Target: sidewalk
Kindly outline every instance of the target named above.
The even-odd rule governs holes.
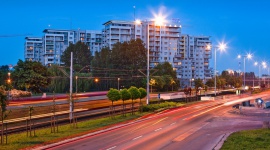
[[[13,123],[27,120],[28,119],[30,118],[28,117],[20,117],[22,118],[18,118],[6,120],[5,119],[4,123]],[[31,119],[37,119],[47,117],[53,116],[53,113],[46,113],[48,114],[43,114],[31,116]],[[55,112],[55,115],[58,115],[67,114],[71,111],[68,110],[66,111]],[[88,109],[75,109],[74,112],[78,112],[83,111]]]

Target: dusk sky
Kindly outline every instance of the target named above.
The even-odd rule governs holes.
[[[71,29],[102,30],[104,22],[111,20],[125,20],[130,21],[134,20],[134,10],[133,6],[135,6],[135,19],[148,20],[153,19],[155,13],[161,13],[167,17],[166,20],[179,19],[182,26],[182,34],[211,36],[213,46],[223,41],[228,44],[226,52],[217,51],[217,70],[221,71],[227,69],[239,70],[237,55],[240,54],[244,55],[248,53],[252,53],[254,57],[250,60],[246,60],[246,71],[254,71],[257,75],[259,68],[253,65],[255,61],[266,61],[270,65],[270,46],[269,42],[270,28],[270,0],[162,0],[104,0],[100,1],[96,0],[48,0],[44,1],[34,0],[1,0],[0,7],[1,18],[0,31],[0,46],[1,50],[0,61],[0,65],[16,64],[19,58],[24,60],[24,44],[26,35],[42,37],[44,28],[61,29]],[[211,60],[210,66],[214,69],[214,55]],[[243,70],[243,60],[240,69]],[[266,69],[260,73],[267,73]]]

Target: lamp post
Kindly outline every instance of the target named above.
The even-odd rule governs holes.
[[[257,66],[258,64],[259,70],[259,75],[258,76],[259,80],[258,83],[260,87],[261,85],[260,79],[261,69],[261,64],[265,69],[266,67],[266,62],[263,61],[260,65],[258,62],[255,62],[254,65]]]
[[[216,48],[215,46],[214,53],[214,79],[215,93],[215,97],[216,95],[216,75],[217,77],[216,72],[217,72],[216,69],[216,54],[217,50],[224,51],[226,48],[227,47],[225,43],[219,43],[219,44]],[[211,49],[211,45],[207,45],[207,49]]]
[[[10,87],[11,81],[10,77],[11,73],[9,71],[8,73],[8,87],[9,85],[8,90],[9,88],[8,95],[8,100],[10,96]]]
[[[147,26],[147,73],[146,75],[147,79],[146,83],[147,81],[147,92],[146,103],[148,106],[150,98],[149,91],[150,74],[150,61],[149,54],[150,56],[149,52],[150,54],[149,43],[150,45],[149,36],[149,23],[151,22],[147,21],[146,20]],[[160,26],[160,34],[161,32],[161,26],[165,20],[165,18],[161,16],[156,16],[155,20],[154,18],[154,22],[155,24],[154,25]],[[142,23],[138,20],[137,19],[135,23],[138,24]],[[160,41],[161,39],[161,33],[160,35]]]
[[[76,95],[77,93],[77,82],[78,76],[75,77],[76,81]]]
[[[192,89],[192,83],[194,80],[194,78],[193,78],[191,79],[190,80],[190,86]]]
[[[244,70],[246,69],[245,66],[245,62],[246,58],[249,59],[253,58],[251,57],[253,56],[249,53],[245,55],[244,56],[244,67],[243,76],[244,80],[243,78],[243,85],[245,90],[245,82],[246,84],[245,75],[246,71]],[[238,58],[241,59],[241,55],[238,55]]]
[[[120,78],[118,78],[118,91],[119,89],[119,84]]]
[[[149,43],[150,45],[149,38],[149,22],[147,22],[147,94],[146,103],[148,106],[150,97],[149,94],[149,77],[150,79],[149,74],[150,70],[149,72],[149,64],[150,66],[149,62],[150,64],[149,60],[150,62],[149,57],[149,52],[150,54],[149,50],[150,52],[149,47]]]

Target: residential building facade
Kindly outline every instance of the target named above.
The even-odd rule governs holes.
[[[45,36],[39,38],[33,37],[26,37],[25,40],[25,60],[40,61],[43,65],[56,64],[60,65],[64,64],[61,61],[61,56],[66,49],[70,44],[70,43],[74,44],[79,41],[81,41],[88,45],[89,49],[93,56],[95,51],[100,51],[102,46],[102,32],[100,31],[84,30],[72,30],[50,29],[46,29],[43,31],[44,35]]]
[[[42,61],[43,45],[43,41],[41,37],[26,37],[25,39],[25,43],[24,50],[25,48],[24,56],[25,60],[34,61],[40,61],[40,62]]]
[[[210,37],[208,36],[199,36],[181,35],[179,43],[179,48],[174,58],[174,62],[177,67],[177,76],[180,80],[181,84],[181,87],[192,86],[194,85],[193,81],[195,80],[193,79],[201,79],[205,82],[208,79],[212,77],[212,70],[209,66],[209,61],[212,56],[212,52],[211,49],[207,49],[207,45],[211,45]]]
[[[180,81],[182,87],[189,86],[192,80],[200,78],[205,81],[207,79],[212,77],[212,71],[209,67],[209,59],[211,59],[211,49],[206,48],[208,44],[211,44],[210,36],[193,36],[181,34],[181,25],[176,22],[167,22],[167,24],[160,25],[156,25],[154,21],[143,21],[139,22],[135,21],[127,21],[111,20],[104,23],[104,27],[102,31],[82,30],[70,30],[46,29],[43,31],[44,35],[42,38],[33,38],[27,37],[25,44],[25,59],[28,60],[41,61],[44,65],[53,64],[62,65],[61,56],[70,43],[75,43],[82,40],[89,48],[93,56],[95,51],[99,51],[106,46],[112,49],[113,45],[118,42],[124,42],[139,38],[145,43],[146,48],[149,48],[150,68],[152,68],[159,63],[165,62],[169,62],[177,73],[177,77]],[[34,53],[30,49],[37,49]],[[31,45],[36,45],[32,47]]]

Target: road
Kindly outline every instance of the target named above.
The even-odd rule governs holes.
[[[184,107],[162,112],[143,119],[143,118],[130,123],[116,126],[103,131],[89,134],[83,137],[79,137],[62,142],[37,148],[37,149],[78,150],[116,150],[129,149],[133,150],[144,149],[168,149],[199,150],[197,149],[203,150],[218,149],[219,143],[228,133],[240,130],[248,129],[261,128],[263,119],[270,119],[268,118],[252,117],[237,114],[233,111],[231,105],[247,100],[262,97],[266,100],[270,98],[265,94],[243,98],[233,99],[228,99],[217,101],[213,101],[203,102]]]

